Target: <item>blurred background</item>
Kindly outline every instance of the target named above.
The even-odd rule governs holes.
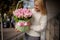
[[[22,34],[24,33],[16,32],[16,31],[14,27],[16,26],[14,26],[15,22],[13,16],[13,12],[15,9],[22,8],[33,8],[34,4],[34,0],[0,0],[0,39],[3,40],[21,40],[21,34]]]
[[[0,2],[0,18],[2,15],[3,21],[2,19],[3,23],[3,28],[5,28],[14,27],[14,23],[13,12],[17,7],[17,9],[20,8],[33,8],[34,4],[34,1],[32,0],[0,0],[1,4]],[[17,6],[18,4],[18,8]],[[1,23],[1,22],[0,21],[0,23]]]
[[[24,40],[22,39],[24,33],[16,32],[14,28],[14,24],[15,24],[15,22],[13,17],[13,12],[16,8],[18,9],[18,8],[29,8],[29,9],[32,9],[34,7],[34,0],[0,0],[0,38],[1,40]],[[45,4],[47,11],[47,16],[49,17],[47,18],[48,19],[48,25],[47,26],[46,34],[45,34],[46,36],[45,37],[46,39],[45,40],[59,40],[59,26],[60,26],[60,1],[59,0],[44,0],[44,4]],[[18,4],[19,4],[19,5]],[[18,5],[18,6],[17,5]],[[42,39],[43,40],[43,39]]]

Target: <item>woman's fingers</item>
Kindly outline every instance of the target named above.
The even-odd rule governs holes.
[[[21,32],[19,30],[15,28],[16,33],[17,32]]]

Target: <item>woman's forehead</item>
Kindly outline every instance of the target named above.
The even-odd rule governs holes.
[[[41,4],[37,1],[36,0],[34,4],[36,5],[38,5]]]

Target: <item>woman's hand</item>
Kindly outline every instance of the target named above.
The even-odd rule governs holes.
[[[19,30],[15,28],[16,33],[17,32],[21,32]]]

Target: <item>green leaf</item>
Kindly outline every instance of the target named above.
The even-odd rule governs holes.
[[[15,15],[14,18],[15,22],[18,22],[19,21],[17,17]]]

